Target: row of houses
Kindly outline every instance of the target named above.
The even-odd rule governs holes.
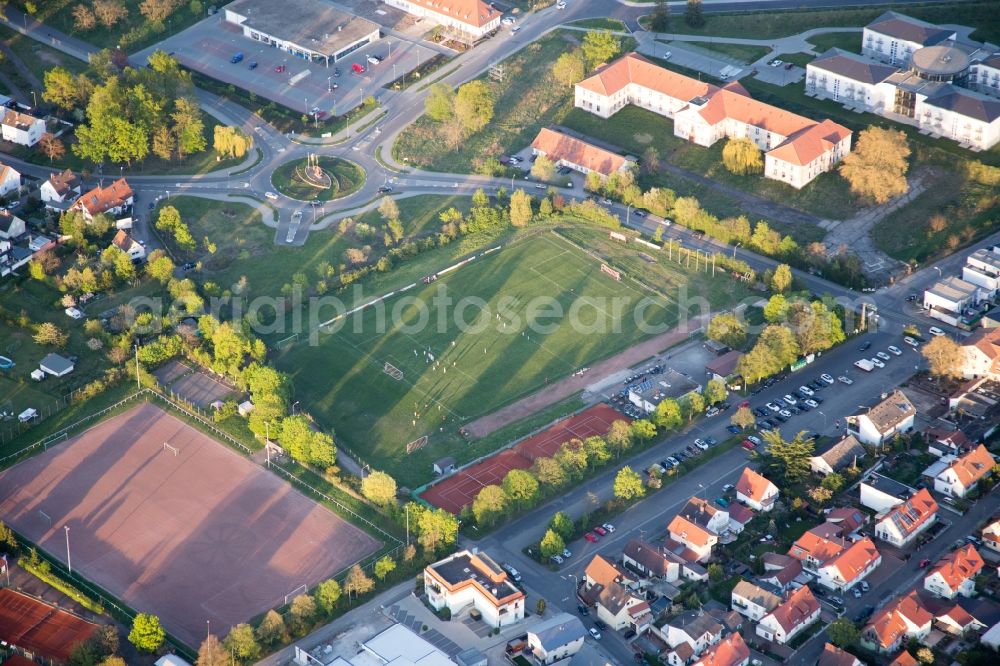
[[[875,113],[917,126],[922,133],[949,138],[975,151],[987,150],[1000,141],[1000,90],[1000,47],[972,40],[952,28],[935,25],[889,10],[864,28],[861,55],[833,47],[806,66],[805,90],[807,95],[832,99],[848,107]]]
[[[851,149],[852,132],[829,119],[819,122],[753,99],[737,81],[721,87],[697,80],[658,66],[634,51],[601,68],[594,74],[575,85],[575,106],[606,119],[630,103],[674,120],[674,135],[707,148],[723,138],[746,138],[754,142],[764,153],[764,176],[801,188],[823,172],[830,171]]]

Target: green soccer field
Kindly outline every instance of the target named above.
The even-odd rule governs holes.
[[[427,434],[428,448],[443,456],[439,446],[453,440],[461,425],[544,387],[546,382],[559,380],[601,358],[617,353],[648,336],[634,321],[635,305],[644,300],[644,320],[655,325],[672,325],[675,315],[665,300],[626,281],[618,281],[600,271],[600,263],[553,234],[545,233],[501,250],[387,301],[384,332],[380,332],[378,311],[371,307],[343,321],[341,330],[320,337],[319,346],[298,343],[279,356],[278,366],[293,376],[298,400],[325,426],[335,428],[337,438],[383,469],[398,470],[407,466],[406,444]],[[535,317],[546,329],[526,326],[529,309],[538,306],[537,297],[550,297],[568,315],[575,307],[577,326],[568,317]],[[445,293],[455,304],[443,310],[432,300]],[[387,362],[403,373],[399,380],[384,371]],[[481,299],[461,311],[458,303],[466,298]],[[456,322],[460,312],[467,328]]]

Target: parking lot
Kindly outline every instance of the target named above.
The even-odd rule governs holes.
[[[173,54],[182,65],[210,77],[249,91],[260,97],[304,113],[316,108],[329,115],[339,115],[359,105],[365,96],[382,94],[384,85],[414,69],[437,53],[439,49],[390,34],[327,67],[323,62],[311,62],[244,36],[239,28],[224,21],[217,14],[158,44],[156,48]],[[376,66],[368,62],[368,56],[377,56],[382,62]],[[152,52],[152,48],[136,55],[142,61]],[[239,63],[230,62],[239,52],[244,55]],[[355,64],[364,68],[362,73],[353,72]]]

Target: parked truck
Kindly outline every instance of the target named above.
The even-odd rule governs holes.
[[[866,359],[860,359],[854,363],[855,366],[862,370],[866,372],[871,372],[875,367],[874,363],[870,360]]]

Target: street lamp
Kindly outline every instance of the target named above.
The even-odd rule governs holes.
[[[824,412],[817,410],[817,413],[823,416],[824,422],[823,429],[826,430],[827,426],[827,416]]]
[[[741,247],[742,243],[738,242],[734,245],[733,250],[733,257],[734,261],[736,257],[736,252],[737,248]]]
[[[70,547],[69,536],[70,530],[70,526],[64,526],[65,532],[66,545],[67,555],[67,562],[68,572],[72,575],[72,569]]]

